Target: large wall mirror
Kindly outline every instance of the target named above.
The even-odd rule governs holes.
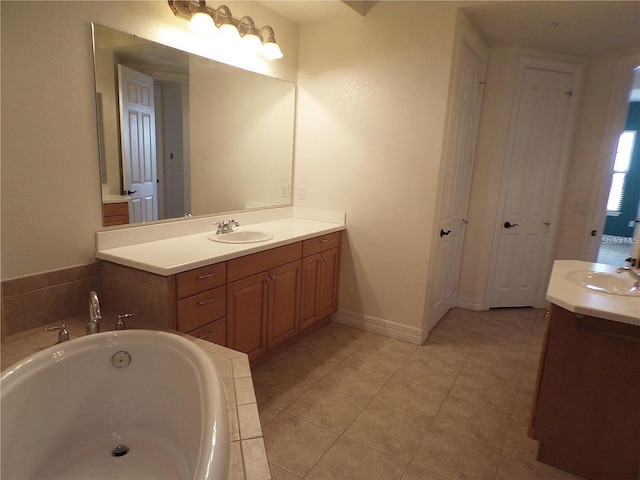
[[[203,58],[93,23],[93,37],[99,136],[99,154],[104,206],[117,205],[129,211],[127,216],[120,215],[116,222],[110,222],[105,212],[105,225],[142,222],[182,217],[186,215],[205,215],[290,204],[290,186],[292,181],[295,101],[295,84],[251,72]]]

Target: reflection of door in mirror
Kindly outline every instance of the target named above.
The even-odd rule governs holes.
[[[157,173],[155,110],[153,78],[119,64],[118,70],[120,109],[120,116],[124,190],[131,197],[129,211],[130,220],[136,223],[141,222],[158,220]]]

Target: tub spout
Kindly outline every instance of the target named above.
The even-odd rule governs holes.
[[[100,331],[100,326],[101,314],[99,302],[97,294],[95,291],[91,291],[89,295],[89,317],[87,321],[86,328],[86,333],[87,335],[101,332]]]

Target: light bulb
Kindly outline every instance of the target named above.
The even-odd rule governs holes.
[[[229,23],[223,23],[219,28],[217,38],[222,42],[228,45],[232,45],[237,44],[240,40],[240,36],[237,28],[233,24]]]
[[[192,17],[189,23],[189,28],[196,33],[204,35],[208,35],[212,34],[216,31],[216,27],[213,19],[208,13],[202,12],[196,12]]]
[[[242,38],[242,47],[247,50],[251,52],[256,53],[261,52],[262,47],[262,43],[257,35],[252,33],[246,33]]]
[[[282,58],[283,54],[278,44],[272,41],[268,41],[262,45],[262,54],[267,58],[273,60]]]

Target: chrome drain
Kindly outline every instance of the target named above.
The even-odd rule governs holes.
[[[111,359],[112,365],[117,368],[124,368],[128,366],[131,362],[131,357],[129,353],[125,351],[119,351],[114,353]]]
[[[117,457],[121,457],[129,453],[129,449],[130,448],[125,445],[117,445],[112,451],[112,456]]]

